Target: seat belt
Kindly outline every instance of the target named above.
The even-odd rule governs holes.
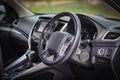
[[[4,72],[3,63],[2,54],[1,47],[1,43],[0,45],[0,80],[4,80]]]

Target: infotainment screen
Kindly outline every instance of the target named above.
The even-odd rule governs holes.
[[[38,26],[37,30],[38,32],[42,32],[47,24],[49,22],[46,20],[41,20],[39,25]]]

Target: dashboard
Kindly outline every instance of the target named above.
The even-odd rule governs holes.
[[[101,17],[84,14],[78,14],[78,16],[81,22],[81,40],[86,43],[81,45],[83,46],[81,47],[80,45],[80,48],[84,54],[83,55],[77,54],[79,55],[73,54],[73,57],[72,55],[71,60],[75,62],[83,65],[84,66],[91,66],[91,64],[97,64],[95,63],[106,65],[106,64],[110,64],[110,62],[113,58],[113,57],[116,53],[119,47],[120,39],[120,23],[118,20],[114,20],[106,19]],[[13,22],[13,29],[19,30],[22,33],[24,33],[29,36],[31,29],[35,29],[34,30],[31,37],[33,42],[34,43],[38,43],[41,33],[44,29],[47,24],[51,18],[55,16],[55,14],[45,14],[43,15],[37,15],[25,18],[18,19]],[[65,27],[65,30],[72,34],[74,33],[73,27],[73,22],[67,18],[60,20],[53,25],[58,27],[53,30],[58,31],[56,30],[60,31],[63,28]],[[12,34],[12,36],[14,36],[22,41],[26,42],[27,38],[26,36],[26,40],[21,36],[17,34]],[[64,26],[68,26],[66,27]],[[87,43],[87,47],[86,45]],[[81,58],[82,57],[84,58]],[[90,61],[92,62],[89,62]]]
[[[97,34],[97,30],[96,26],[91,22],[93,21],[88,20],[83,17],[82,19],[81,17],[81,26],[82,24],[81,33],[81,39],[84,40],[92,40],[96,38]],[[49,19],[43,19],[39,18],[39,19],[35,24],[34,30],[32,36],[33,34],[32,38],[34,42],[38,42],[41,32],[43,31],[49,21]],[[53,25],[57,27],[53,30],[55,31],[59,31],[65,27],[66,28],[66,32],[68,30],[69,33],[73,34],[74,32],[74,30],[72,26],[73,26],[73,22],[71,21],[63,20],[59,20],[61,21],[58,21]],[[66,27],[67,26],[69,27]]]
[[[119,52],[120,38],[120,22],[119,20],[115,20],[107,19],[102,17],[84,14],[77,14],[78,18],[79,17],[81,24],[81,32],[80,36],[81,36],[80,42],[81,42],[77,49],[76,50],[71,56],[69,60],[69,62],[77,65],[75,68],[76,70],[76,72],[79,76],[79,72],[83,70],[78,70],[80,69],[79,65],[85,68],[92,69],[97,69],[97,70],[101,68],[101,65],[107,67],[105,66],[109,66],[109,67],[105,69],[111,69],[111,64],[113,67],[113,64],[117,65],[117,60],[119,60],[119,57],[117,56],[120,56]],[[32,47],[32,49],[34,49],[36,53],[37,54],[37,46],[40,39],[41,34],[47,25],[51,18],[52,18],[56,15],[54,14],[45,14],[41,15],[35,15],[33,16],[16,19],[14,21],[12,24],[12,29],[10,30],[11,34],[10,36],[15,39],[18,39],[14,41],[18,41],[18,42],[28,46],[29,41],[29,38],[31,39]],[[72,35],[74,35],[74,30],[73,25],[74,27],[73,21],[68,18],[63,18],[57,21],[53,24],[51,25],[55,26],[53,30],[53,32],[56,31],[66,31]],[[36,62],[39,60],[38,56],[39,55],[35,55]],[[0,30],[8,30],[1,27]],[[117,70],[119,67],[119,66],[115,66]],[[83,75],[84,73],[84,69],[82,73]],[[85,76],[87,73],[86,71]],[[77,66],[79,67],[77,68],[76,68]],[[30,37],[28,36],[32,36]],[[103,69],[102,71],[104,71]]]

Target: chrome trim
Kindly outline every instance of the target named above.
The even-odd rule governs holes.
[[[11,29],[11,32],[13,32],[21,35],[25,37],[25,35],[24,35],[20,32],[15,29]]]
[[[67,26],[69,24],[67,23],[61,28],[60,32],[63,32]]]
[[[31,29],[28,37],[28,49],[31,50],[31,38],[33,31],[34,28],[36,23],[38,20],[36,20]]]
[[[25,37],[23,34],[15,29],[10,28],[6,27],[0,26],[0,30],[3,31],[5,31],[10,32],[8,31],[13,32],[19,34]]]
[[[18,26],[21,21],[21,19],[16,19],[15,19],[12,24],[14,26]],[[16,24],[18,25],[14,24],[17,20],[18,20],[20,21]]]
[[[107,31],[102,38],[103,41],[116,41],[120,39],[120,35],[117,39],[105,39],[105,36],[111,31]]]
[[[0,26],[0,30],[5,31],[9,31],[7,32],[11,31],[11,28]]]

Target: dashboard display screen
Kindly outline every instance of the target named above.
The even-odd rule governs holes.
[[[40,20],[40,25],[39,25],[37,30],[38,32],[42,32],[47,24],[49,22],[47,21],[42,20],[41,22]]]

